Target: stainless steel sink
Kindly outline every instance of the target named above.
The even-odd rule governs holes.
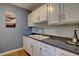
[[[46,39],[51,37],[40,35],[28,35],[31,37],[35,38],[39,40],[41,40]]]

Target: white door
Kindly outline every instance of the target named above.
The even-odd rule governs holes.
[[[43,22],[49,20],[47,19],[48,17],[48,4],[45,4],[40,7],[39,8],[40,19],[39,22]]]
[[[29,13],[31,14],[28,14],[28,26],[35,26],[35,24],[33,22],[33,13]]]
[[[49,49],[50,48],[41,47],[41,56],[53,56],[52,52],[54,52]]]
[[[39,9],[37,9],[32,12],[33,14],[33,23],[38,23],[40,18]]]
[[[32,44],[32,56],[40,56],[40,46],[37,44]]]
[[[41,54],[41,56],[54,56],[54,48],[56,48],[45,43],[40,42],[40,46],[41,50],[40,48]]]
[[[48,25],[55,24],[59,24],[61,22],[60,17],[60,12],[59,14],[60,10],[60,5],[57,3],[50,3],[52,4],[48,4]]]
[[[55,55],[58,56],[79,56],[76,54],[72,53],[59,48],[56,48],[55,51]]]
[[[27,45],[28,47],[27,42],[27,41],[25,36],[23,36],[23,47],[26,51],[27,49]]]
[[[23,37],[23,46],[26,51],[31,55],[32,55],[32,40],[34,40],[28,37],[24,36]]]
[[[69,23],[67,24],[74,23],[79,23],[79,4],[73,3],[67,3],[65,4],[66,3],[63,4],[64,6],[63,16],[61,16],[65,18],[61,21],[64,23]]]

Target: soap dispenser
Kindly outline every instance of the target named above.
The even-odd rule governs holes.
[[[72,42],[77,43],[78,41],[77,30],[74,30],[74,34],[72,40]]]

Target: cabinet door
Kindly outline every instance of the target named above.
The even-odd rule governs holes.
[[[27,42],[27,41],[25,36],[23,36],[23,47],[26,51],[27,49],[27,45],[28,47]]]
[[[55,51],[54,47],[44,43],[40,42],[41,54],[41,56],[54,56],[54,49]]]
[[[64,50],[57,48],[56,47],[55,55],[58,56],[79,56],[75,54]]]
[[[57,3],[50,3],[52,4],[48,4],[48,25],[55,24],[59,24],[61,20],[60,19],[60,12],[59,14],[60,10],[59,7],[61,6]]]
[[[37,9],[31,13],[33,13],[33,23],[38,23],[40,18],[39,9]]]
[[[31,14],[28,14],[28,26],[35,26],[35,24],[33,22],[33,13],[29,13]]]
[[[33,45],[32,43],[32,56],[40,56],[40,46],[38,44],[34,43]]]
[[[48,4],[45,4],[38,8],[39,10],[40,18],[39,22],[43,22],[49,20],[47,19],[48,17]]]
[[[41,53],[40,52],[41,56],[54,56],[51,51],[50,48],[41,47],[41,51],[40,49]]]
[[[79,4],[73,3],[67,3],[63,4],[64,6],[64,10],[63,14],[64,16],[63,15],[64,19],[63,18],[62,22],[67,24],[68,22],[68,24],[75,23],[79,23]]]
[[[32,55],[32,40],[34,40],[28,37],[24,36],[23,37],[23,46],[26,51],[31,55]]]

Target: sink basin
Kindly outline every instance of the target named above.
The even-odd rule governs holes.
[[[79,42],[75,43],[71,41],[66,41],[67,44],[76,45],[74,46],[79,46]]]
[[[46,39],[51,37],[40,35],[28,35],[31,37],[35,38],[39,40],[41,40]]]

